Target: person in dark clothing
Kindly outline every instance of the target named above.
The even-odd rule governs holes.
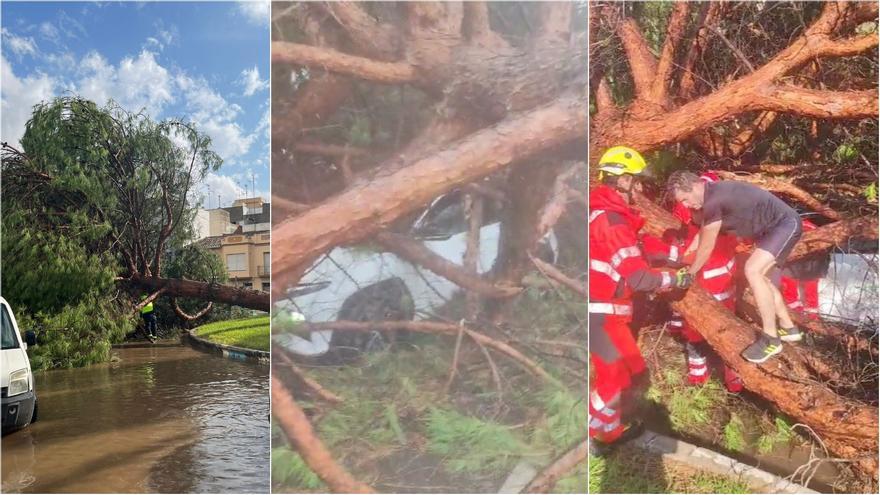
[[[788,256],[802,234],[801,220],[796,211],[774,195],[754,185],[735,181],[704,182],[695,174],[685,171],[678,171],[669,176],[668,191],[674,199],[693,209],[702,209],[703,220],[701,228],[690,249],[697,248],[694,261],[687,270],[692,274],[698,274],[708,260],[720,232],[735,233],[738,237],[755,240],[755,249],[746,262],[744,272],[755,298],[762,321],[763,334],[743,352],[743,358],[754,363],[762,363],[782,350],[781,341],[799,341],[803,337],[792,321],[782,295],[770,277],[777,277]]]

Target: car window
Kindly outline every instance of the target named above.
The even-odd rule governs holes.
[[[2,346],[2,350],[16,348],[19,348],[18,342],[14,334],[14,328],[6,307],[5,305],[0,305],[2,309],[2,316],[0,316],[0,327],[2,327]]]
[[[417,234],[453,235],[465,232],[468,228],[464,212],[461,191],[453,191],[434,200],[430,206],[417,221],[414,229]],[[497,222],[499,218],[499,209],[493,200],[483,200],[483,211],[482,226]]]

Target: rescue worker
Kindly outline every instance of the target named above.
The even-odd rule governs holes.
[[[157,327],[156,316],[155,316],[153,303],[152,301],[141,307],[141,315],[145,325],[145,332],[149,340],[154,343],[157,338]],[[147,300],[147,295],[141,295],[141,301]]]
[[[735,261],[737,242],[736,237],[731,235],[720,235],[708,260],[696,278],[696,282],[723,305],[731,311],[735,310]],[[648,257],[656,259],[665,258],[666,263],[678,267],[692,261],[692,257],[686,251],[700,230],[695,219],[700,213],[695,214],[680,202],[676,202],[673,208],[673,215],[683,223],[683,235],[665,239],[667,244],[652,242],[651,246],[654,251]],[[701,334],[687,324],[678,313],[674,312],[667,325],[674,334],[680,334],[685,342],[688,364],[687,381],[693,385],[704,385],[709,379],[707,363],[707,347]],[[729,366],[723,365],[723,375],[726,388],[734,394],[742,390],[743,385],[738,375]],[[719,180],[717,175],[710,171],[702,174],[699,178],[706,183],[712,183]],[[645,242],[646,250],[649,244]]]
[[[771,193],[748,183],[733,181],[704,182],[696,175],[687,171],[677,171],[670,176],[667,186],[669,194],[677,201],[694,210],[702,209],[702,226],[695,239],[696,251],[694,261],[687,270],[690,275],[699,274],[711,256],[721,231],[755,241],[755,249],[746,262],[744,272],[755,298],[761,316],[763,332],[757,340],[743,351],[742,356],[752,363],[761,363],[782,351],[781,341],[800,341],[802,334],[792,321],[780,291],[771,281],[771,276],[777,275],[802,233],[801,221],[796,211]]]
[[[638,233],[645,221],[631,205],[633,191],[639,189],[638,178],[646,168],[646,162],[639,153],[630,148],[618,146],[607,150],[599,161],[599,185],[590,192],[589,239],[589,346],[592,372],[594,376],[589,399],[591,451],[600,455],[610,444],[631,439],[641,432],[641,424],[637,421],[622,422],[621,414],[629,414],[636,395],[633,385],[646,383],[645,363],[629,326],[633,314],[632,299],[634,291],[649,292],[677,287],[686,288],[693,279],[684,272],[675,273],[650,269],[638,246]]]
[[[803,314],[811,319],[819,320],[819,300],[818,289],[819,279],[824,278],[827,274],[830,262],[830,255],[819,258],[804,260],[786,264],[782,271],[781,284],[781,291],[787,307],[792,311]],[[805,232],[814,230],[818,227],[807,219],[802,219],[802,227]]]

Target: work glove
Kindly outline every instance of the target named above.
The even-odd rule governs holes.
[[[677,271],[675,275],[675,287],[679,289],[685,289],[689,288],[692,284],[694,279],[693,275],[689,273],[686,267]]]

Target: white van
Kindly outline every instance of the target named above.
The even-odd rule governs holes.
[[[2,335],[2,359],[0,359],[0,384],[2,384],[2,429],[4,433],[11,430],[24,427],[35,421],[37,417],[36,395],[34,388],[34,380],[26,350],[28,345],[36,345],[35,332],[27,331],[23,342],[19,331],[16,320],[10,307],[6,300],[0,297],[0,328]]]

